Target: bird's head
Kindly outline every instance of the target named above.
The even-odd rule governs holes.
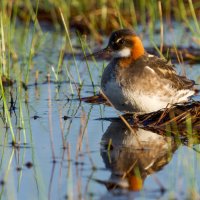
[[[91,56],[95,56],[101,54],[107,53],[111,53],[113,57],[118,58],[132,58],[133,60],[137,60],[139,57],[143,55],[145,51],[142,43],[140,39],[135,33],[133,30],[129,29],[122,29],[115,31],[111,34],[107,47],[95,53],[90,55]]]

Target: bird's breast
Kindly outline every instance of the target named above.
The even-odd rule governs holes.
[[[132,107],[133,107],[124,94],[124,87],[121,80],[119,79],[117,70],[115,70],[115,67],[110,65],[108,65],[106,69],[105,69],[102,77],[101,86],[102,90],[109,100],[117,110],[124,111],[129,111],[127,110],[133,111]]]

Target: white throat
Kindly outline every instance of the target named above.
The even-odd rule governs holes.
[[[112,55],[116,58],[118,58],[129,57],[131,54],[131,50],[128,48],[124,48],[124,49],[114,52],[114,55]]]

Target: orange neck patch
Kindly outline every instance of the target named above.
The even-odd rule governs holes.
[[[121,58],[119,61],[119,65],[121,68],[125,68],[129,67],[132,61],[132,58],[130,57],[124,57],[126,58]]]
[[[122,58],[119,61],[119,66],[122,68],[128,68],[132,62],[136,60],[143,55],[144,55],[145,51],[145,50],[142,43],[141,39],[137,36],[134,36],[131,38],[133,42],[133,47],[131,51],[131,56]]]
[[[132,59],[135,60],[136,60],[144,54],[145,52],[141,39],[137,36],[135,36],[132,38],[133,44],[132,55]]]

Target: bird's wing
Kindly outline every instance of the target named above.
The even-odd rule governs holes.
[[[194,87],[195,82],[192,80],[187,79],[187,77],[178,75],[175,70],[173,65],[167,61],[158,57],[155,56],[148,59],[148,66],[158,74],[161,78],[169,80],[173,88],[180,89],[192,89],[193,85]]]

